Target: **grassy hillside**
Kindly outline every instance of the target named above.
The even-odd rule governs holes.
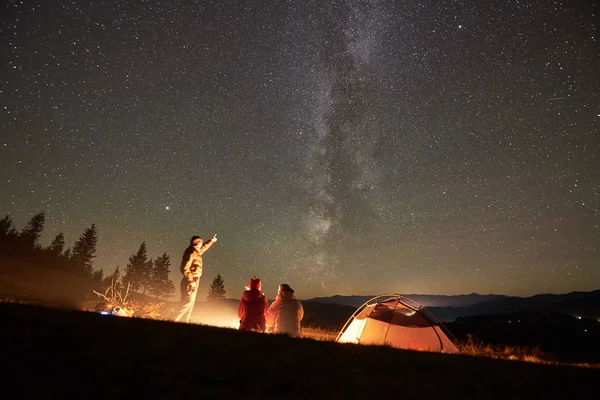
[[[576,397],[593,392],[600,377],[600,369],[527,363],[461,355],[450,355],[405,351],[382,347],[361,346],[246,332],[199,325],[99,315],[95,313],[6,303],[0,303],[1,333],[3,348],[2,360],[9,372],[4,373],[5,390],[16,390],[20,398],[64,398],[68,395],[89,398],[298,398],[373,398],[396,393],[398,397],[461,399]]]
[[[563,362],[600,364],[600,325],[599,321],[583,318],[574,317],[570,315],[551,312],[523,312],[506,315],[492,315],[465,317],[445,325],[459,341],[466,342],[468,335],[477,341],[494,345],[519,346],[539,349],[545,359]]]

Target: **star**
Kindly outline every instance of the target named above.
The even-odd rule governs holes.
[[[120,2],[16,0],[2,10],[0,81],[0,220],[9,213],[19,233],[34,214],[45,209],[47,222],[38,244],[45,248],[58,233],[65,233],[65,248],[73,247],[85,224],[98,223],[99,238],[93,268],[109,275],[145,242],[151,259],[166,252],[175,260],[193,235],[223,234],[228,240],[206,254],[203,285],[220,273],[233,294],[254,274],[260,275],[267,295],[274,296],[283,278],[295,288],[299,297],[341,294],[415,293],[454,294],[481,292],[523,296],[600,289],[598,261],[600,225],[599,113],[600,107],[596,26],[590,22],[594,7],[555,0],[550,8],[543,2],[514,2],[509,13],[501,2],[462,2],[451,10],[410,0],[397,7],[394,1],[334,1],[261,2],[261,7],[238,7],[236,1],[184,2],[165,8],[159,0],[146,0],[143,8],[121,7]],[[171,280],[180,281],[179,268],[171,268]]]

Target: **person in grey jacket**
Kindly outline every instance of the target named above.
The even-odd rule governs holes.
[[[279,286],[278,294],[275,300],[269,308],[267,315],[267,324],[271,333],[286,334],[292,337],[298,337],[301,332],[301,321],[304,315],[303,307],[301,303],[295,296],[294,291],[289,285],[284,283]]]

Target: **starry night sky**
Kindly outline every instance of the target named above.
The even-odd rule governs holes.
[[[340,294],[376,294],[387,292],[434,294],[488,293],[524,296],[600,289],[600,62],[597,25],[599,6],[593,1],[365,1],[313,0],[191,1],[6,1],[1,9],[0,118],[0,215],[9,214],[20,230],[37,211],[46,211],[46,226],[40,243],[47,246],[56,234],[64,231],[68,247],[94,222],[100,234],[94,267],[110,274],[118,264],[122,270],[144,240],[151,258],[166,252],[171,256],[173,281],[178,284],[181,255],[195,233],[208,240],[216,232],[219,240],[204,256],[205,267],[200,289],[205,290],[218,272],[223,276],[229,297],[238,297],[253,274],[262,278],[264,291],[273,298],[280,282],[290,283],[299,298]]]

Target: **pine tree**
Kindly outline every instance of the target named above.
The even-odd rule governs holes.
[[[152,258],[149,258],[142,272],[141,279],[142,294],[145,296],[147,292],[149,292],[151,288],[152,284],[152,273],[154,266],[154,262]]]
[[[12,221],[12,218],[8,214],[1,220],[0,221],[0,238],[2,238],[11,235],[16,235],[17,233]]]
[[[82,235],[76,242],[73,248],[70,258],[70,263],[76,273],[85,275],[91,278],[93,274],[92,260],[95,256],[97,241],[97,230],[94,223],[88,228],[86,229]]]
[[[146,291],[150,276],[150,270],[152,263],[152,261],[148,259],[146,243],[142,242],[137,252],[129,257],[129,261],[125,268],[123,282],[125,286],[130,285],[131,290],[138,291],[142,289]]]
[[[97,291],[102,290],[102,285],[104,278],[104,273],[103,269],[99,269],[97,270],[93,270],[91,277],[91,285],[93,290]]]
[[[7,214],[0,222],[0,252],[4,253],[8,250],[13,249],[18,236],[18,234],[13,224],[12,218]]]
[[[161,256],[157,257],[154,261],[154,264],[152,270],[150,282],[151,281],[149,293],[156,295],[156,299],[163,298],[167,298],[176,291],[173,283],[169,278],[169,268],[171,265],[170,258],[166,252]]]
[[[224,281],[220,274],[217,275],[213,280],[209,288],[207,299],[208,301],[212,301],[221,300],[225,299],[226,292],[225,288]]]
[[[104,278],[102,282],[102,289],[105,289],[104,290],[109,287],[112,286],[115,291],[120,293],[122,288],[123,288],[120,271],[120,267],[118,265],[113,273]]]
[[[57,256],[63,253],[65,244],[65,237],[64,233],[60,232],[53,240],[50,245],[47,249],[50,254],[57,255]]]
[[[45,220],[45,214],[43,210],[33,216],[27,224],[23,229],[19,235],[18,239],[19,243],[19,251],[24,254],[38,247],[38,241],[44,228]]]
[[[92,272],[91,279],[96,283],[97,283],[99,287],[104,278],[104,273],[103,269],[98,269],[100,270],[95,270]]]
[[[65,270],[69,267],[67,258],[63,256],[63,254],[65,243],[65,235],[61,232],[53,239],[51,243],[48,247],[44,248],[40,255],[38,262],[43,265],[47,266],[54,269],[60,269]]]

